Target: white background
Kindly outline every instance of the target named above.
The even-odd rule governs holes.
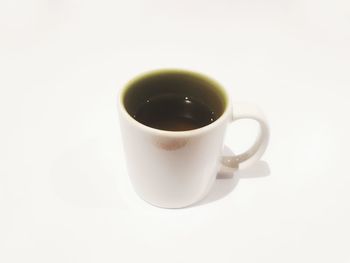
[[[350,262],[350,181],[349,162],[350,14],[350,1],[224,0],[137,1],[29,0],[0,0],[0,263],[20,262],[124,262],[238,262],[243,263],[270,262]],[[229,178],[218,179],[208,198],[199,204],[186,209],[168,210],[153,207],[140,200],[133,191],[127,177],[119,131],[116,99],[118,91],[125,82],[139,72],[162,67],[178,67],[200,71],[214,77],[228,89],[234,101],[256,102],[264,109],[271,126],[271,141],[263,160]],[[251,143],[256,132],[254,122],[240,121],[228,129],[226,144],[237,152],[244,150]]]

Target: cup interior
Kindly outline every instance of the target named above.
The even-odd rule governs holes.
[[[146,101],[161,95],[168,94],[174,94],[178,96],[189,97],[201,102],[216,113],[216,120],[224,113],[228,103],[227,96],[223,88],[213,80],[201,74],[183,70],[159,70],[142,75],[129,82],[122,93],[122,99],[123,105],[131,117],[134,117],[140,106],[144,104]]]

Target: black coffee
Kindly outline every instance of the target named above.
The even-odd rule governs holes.
[[[177,94],[164,94],[160,95],[157,95],[145,100],[144,102],[140,104],[133,115],[136,120],[143,124],[157,129],[173,131],[183,131],[195,129],[208,125],[217,119],[219,114],[200,101],[194,98]]]

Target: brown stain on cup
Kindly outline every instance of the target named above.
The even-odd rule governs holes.
[[[156,147],[166,151],[174,151],[182,148],[187,144],[188,140],[183,138],[167,138],[155,137],[153,141]]]

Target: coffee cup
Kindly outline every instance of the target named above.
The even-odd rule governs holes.
[[[242,163],[251,164],[260,158],[267,147],[269,136],[269,130],[267,121],[260,109],[252,104],[232,104],[227,92],[218,82],[200,73],[178,69],[163,69],[144,73],[129,81],[121,90],[119,97],[119,109],[120,123],[127,166],[128,175],[137,194],[144,200],[153,205],[164,208],[179,208],[189,206],[197,202],[206,196],[213,184],[220,169],[238,169]],[[248,150],[235,156],[222,156],[224,137],[228,125],[240,119],[254,119],[259,125],[259,133],[255,141]]]

